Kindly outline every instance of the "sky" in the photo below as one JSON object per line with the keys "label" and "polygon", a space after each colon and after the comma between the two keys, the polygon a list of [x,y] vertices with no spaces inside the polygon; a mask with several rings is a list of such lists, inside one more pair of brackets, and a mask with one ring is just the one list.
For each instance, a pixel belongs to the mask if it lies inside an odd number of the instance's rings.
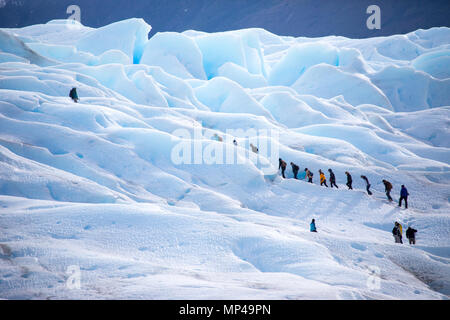
{"label": "sky", "polygon": [[[0,0],[0,28],[14,28],[43,23],[56,19],[74,18],[73,14],[78,12],[67,9],[72,5],[77,6],[80,22],[87,26],[99,27],[121,20],[135,17],[142,18],[153,27],[150,37],[157,32],[172,31],[180,32],[191,29],[208,32],[215,32],[257,27],[265,29],[278,35],[316,37],[334,35],[356,38],[363,38],[407,33],[415,30],[443,26],[450,26],[448,15],[450,11],[450,0],[434,0],[430,1],[416,0],[260,0],[172,0],[165,1],[147,0],[117,0],[111,1],[95,0]],[[366,13],[370,5],[376,5],[379,9],[379,28],[373,29],[368,28],[367,22],[374,12]]]}

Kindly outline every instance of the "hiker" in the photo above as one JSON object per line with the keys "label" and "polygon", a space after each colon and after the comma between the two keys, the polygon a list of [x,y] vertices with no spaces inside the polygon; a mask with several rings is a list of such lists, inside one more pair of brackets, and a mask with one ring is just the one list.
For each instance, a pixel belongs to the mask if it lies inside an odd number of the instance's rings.
{"label": "hiker", "polygon": [[216,133],[214,133],[214,139],[220,142],[224,141],[223,140],[222,137],[218,136],[218,134]]}
{"label": "hiker", "polygon": [[400,243],[404,243],[402,241],[402,225],[398,222],[396,222],[396,224],[398,227],[399,231]]}
{"label": "hiker", "polygon": [[416,245],[415,244],[415,234],[417,231],[417,230],[412,228],[409,226],[406,232],[406,237],[408,238],[410,246],[412,244]]}
{"label": "hiker", "polygon": [[251,143],[250,142],[250,146],[252,150],[254,153],[258,153],[259,149],[258,151],[258,148]]}
{"label": "hiker", "polygon": [[294,176],[294,179],[298,179],[297,177],[299,170],[299,166],[298,166],[292,162],[290,163],[291,165]]}
{"label": "hiker", "polygon": [[401,207],[402,202],[403,198],[405,201],[405,209],[407,209],[408,208],[407,199],[409,195],[409,194],[405,186],[403,184],[401,187],[399,203],[399,207]]}
{"label": "hiker", "polygon": [[70,90],[69,97],[76,103],[77,103],[79,99],[76,88],[74,87]]}
{"label": "hiker", "polygon": [[382,181],[385,187],[385,191],[388,199],[389,201],[393,201],[392,196],[391,198],[390,193],[393,187],[392,184],[388,181],[383,179]]}
{"label": "hiker", "polygon": [[328,169],[328,171],[330,175],[330,180],[329,178],[330,183],[330,187],[333,188],[333,184],[337,189],[339,187],[336,184],[336,180],[335,175],[332,170],[333,169]]}
{"label": "hiker", "polygon": [[395,222],[395,225],[392,231],[393,237],[394,235],[395,243],[402,243],[401,240],[401,236],[398,224],[398,222]]}
{"label": "hiker", "polygon": [[285,174],[284,173],[286,169],[287,164],[286,163],[285,161],[280,158],[279,159],[279,170],[281,167],[282,177],[285,178]]}
{"label": "hiker", "polygon": [[326,179],[324,173],[320,170],[322,169],[319,169],[320,179],[320,184],[321,186],[324,185],[327,187],[328,187],[326,181]]}
{"label": "hiker", "polygon": [[347,185],[349,189],[350,190],[354,189],[352,187],[352,177],[349,172],[346,171],[345,173],[347,177],[347,182],[346,186]]}
{"label": "hiker", "polygon": [[305,168],[305,180],[307,179],[309,183],[313,183],[312,178],[313,180],[313,173],[307,168]]}
{"label": "hiker", "polygon": [[317,232],[317,231],[315,223],[315,219],[312,219],[312,222],[310,224],[310,232]]}
{"label": "hiker", "polygon": [[372,192],[370,190],[370,186],[371,186],[367,177],[363,175],[361,175],[361,177],[364,181],[365,179],[366,185],[366,189],[368,194],[371,195],[372,195]]}

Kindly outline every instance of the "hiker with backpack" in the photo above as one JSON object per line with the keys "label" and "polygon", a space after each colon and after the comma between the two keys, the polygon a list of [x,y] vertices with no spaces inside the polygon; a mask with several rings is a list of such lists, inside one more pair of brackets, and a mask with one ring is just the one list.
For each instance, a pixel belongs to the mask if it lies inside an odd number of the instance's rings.
{"label": "hiker with backpack", "polygon": [[371,186],[368,179],[365,175],[361,175],[361,177],[366,183],[366,189],[368,194],[371,195],[372,195],[372,192],[370,190],[370,186]]}
{"label": "hiker with backpack", "polygon": [[394,229],[393,227],[392,233],[394,237],[395,241],[395,243],[402,243],[402,238],[400,226],[398,222],[395,222]]}
{"label": "hiker with backpack", "polygon": [[309,183],[313,183],[313,173],[307,168],[305,168],[305,179],[306,181],[306,178]]}
{"label": "hiker with backpack", "polygon": [[333,184],[337,189],[339,187],[336,184],[336,180],[334,172],[333,173],[332,169],[328,169],[329,175],[330,173],[330,177],[329,179],[331,188],[333,188]]}
{"label": "hiker with backpack", "polygon": [[347,181],[346,185],[347,185],[349,190],[353,190],[352,185],[352,177],[349,172],[346,171],[345,173],[347,177]]}
{"label": "hiker with backpack", "polygon": [[285,173],[284,175],[286,168],[287,165],[285,161],[280,158],[279,159],[279,170],[281,167],[282,177],[285,178]]}
{"label": "hiker with backpack", "polygon": [[415,234],[417,231],[418,230],[414,229],[409,226],[406,232],[406,237],[408,238],[410,246],[412,244],[416,245],[414,244],[416,243],[415,241]]}
{"label": "hiker with backpack", "polygon": [[299,170],[299,166],[298,166],[292,162],[290,163],[291,165],[294,176],[294,179],[298,179],[297,177]]}
{"label": "hiker with backpack", "polygon": [[393,187],[391,183],[388,181],[384,179],[382,181],[385,187],[385,191],[388,199],[389,201],[393,201],[392,196],[391,198],[390,193]]}
{"label": "hiker with backpack", "polygon": [[326,184],[326,179],[324,173],[320,170],[322,169],[319,169],[320,179],[320,184],[321,186],[324,185],[327,187],[328,187],[327,182]]}

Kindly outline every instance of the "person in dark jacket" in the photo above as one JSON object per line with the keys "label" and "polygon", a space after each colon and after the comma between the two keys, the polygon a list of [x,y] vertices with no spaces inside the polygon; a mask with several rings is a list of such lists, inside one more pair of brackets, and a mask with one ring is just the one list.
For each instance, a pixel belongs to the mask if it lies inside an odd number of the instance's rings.
{"label": "person in dark jacket", "polygon": [[405,186],[403,184],[401,187],[399,203],[399,207],[401,207],[402,201],[403,200],[405,200],[405,209],[407,209],[408,208],[407,199],[409,195],[409,194]]}
{"label": "person in dark jacket", "polygon": [[393,237],[394,235],[395,243],[402,243],[400,229],[398,223],[399,222],[395,222],[395,225],[392,231]]}
{"label": "person in dark jacket", "polygon": [[329,179],[331,188],[333,188],[333,184],[337,189],[339,187],[336,184],[336,180],[335,175],[332,170],[333,169],[328,169],[329,175],[330,173],[330,177]]}
{"label": "person in dark jacket", "polygon": [[408,238],[410,246],[412,244],[416,245],[415,244],[415,234],[417,231],[417,230],[410,227],[409,226],[406,232],[406,237]]}
{"label": "person in dark jacket", "polygon": [[307,179],[309,183],[313,183],[313,173],[307,168],[305,168],[305,179]]}
{"label": "person in dark jacket", "polygon": [[300,167],[299,169],[299,166],[298,166],[292,162],[290,163],[291,165],[294,176],[295,179],[299,179],[297,177]]}
{"label": "person in dark jacket", "polygon": [[368,194],[371,195],[372,195],[372,192],[370,190],[370,186],[371,186],[368,179],[365,175],[361,175],[361,177],[366,183],[366,189]]}
{"label": "person in dark jacket", "polygon": [[284,175],[287,166],[286,162],[280,158],[279,159],[279,169],[281,168],[282,173],[282,177],[285,178],[285,173]]}
{"label": "person in dark jacket", "polygon": [[346,185],[348,186],[349,190],[352,190],[352,177],[349,172],[346,171],[345,173],[347,177],[347,183]]}
{"label": "person in dark jacket", "polygon": [[69,97],[76,103],[77,103],[79,99],[76,88],[74,87],[70,90]]}
{"label": "person in dark jacket", "polygon": [[388,199],[389,201],[393,201],[392,196],[391,198],[390,193],[393,187],[392,184],[388,181],[383,179],[382,181],[385,187],[385,191]]}
{"label": "person in dark jacket", "polygon": [[315,219],[312,219],[312,222],[310,224],[310,232],[317,232],[317,231],[315,223]]}

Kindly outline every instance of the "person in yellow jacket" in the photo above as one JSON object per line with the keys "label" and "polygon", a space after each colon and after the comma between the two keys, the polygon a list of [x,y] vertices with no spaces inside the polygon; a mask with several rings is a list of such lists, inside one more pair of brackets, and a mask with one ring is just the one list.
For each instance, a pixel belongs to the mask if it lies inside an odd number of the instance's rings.
{"label": "person in yellow jacket", "polygon": [[402,241],[402,226],[399,222],[395,222],[395,224],[397,227],[399,231],[399,239],[400,243],[404,243]]}
{"label": "person in yellow jacket", "polygon": [[326,182],[326,178],[324,174],[321,170],[322,169],[319,169],[320,177],[320,183],[321,187],[323,185],[325,185],[327,188],[328,186]]}

